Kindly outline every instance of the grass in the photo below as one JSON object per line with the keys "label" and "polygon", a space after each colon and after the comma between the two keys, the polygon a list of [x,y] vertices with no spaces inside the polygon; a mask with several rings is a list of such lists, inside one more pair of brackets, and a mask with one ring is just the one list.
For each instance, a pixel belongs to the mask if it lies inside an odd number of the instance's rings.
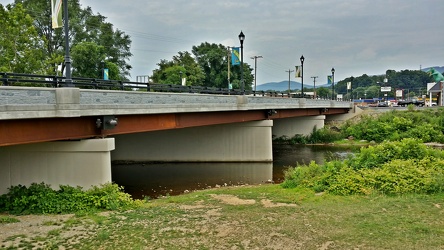
{"label": "grass", "polygon": [[0,224],[4,224],[11,223],[19,222],[21,220],[18,220],[18,219],[7,216],[4,216],[0,215]]}
{"label": "grass", "polygon": [[[102,214],[79,215],[65,222],[62,231],[52,231],[40,239],[45,242],[32,242],[44,246],[56,246],[74,249],[255,249],[404,249],[444,249],[442,238],[444,234],[444,194],[388,196],[381,195],[365,196],[336,196],[325,194],[317,194],[305,189],[284,189],[277,185],[261,185],[207,190],[149,201],[140,209]],[[216,197],[236,197],[243,200],[255,200],[255,204],[243,205],[229,205]],[[263,200],[270,200],[279,206],[267,207],[263,205]],[[22,240],[20,244],[28,244]],[[29,243],[32,237],[28,235]]]}

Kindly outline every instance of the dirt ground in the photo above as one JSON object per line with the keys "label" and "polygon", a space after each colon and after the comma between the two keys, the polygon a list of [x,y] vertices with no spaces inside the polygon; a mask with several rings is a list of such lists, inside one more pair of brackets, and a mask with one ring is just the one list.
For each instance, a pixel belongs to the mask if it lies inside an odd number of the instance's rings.
{"label": "dirt ground", "polygon": [[[58,230],[63,231],[62,237],[67,239],[87,237],[86,232],[88,229],[81,226],[75,230],[68,230],[66,233],[63,229],[64,224],[71,218],[76,215],[71,214],[64,215],[35,215],[13,216],[8,216],[20,220],[14,223],[0,224],[0,248],[17,247],[23,238],[32,239],[45,238],[51,231]],[[218,194],[212,194],[211,197],[221,203],[232,205],[251,205],[256,204],[256,201],[252,199],[241,199],[234,195]],[[276,203],[266,199],[263,199],[259,201],[263,207],[274,208],[272,207],[291,206],[298,206],[294,204]],[[207,205],[201,204],[197,204],[195,205],[183,205],[179,207],[184,210],[196,210],[204,208],[208,208]],[[40,246],[34,244],[32,248],[36,249]],[[105,212],[100,214],[106,216],[110,212]],[[206,219],[211,220],[212,216],[210,214]],[[217,210],[210,210],[209,212],[217,213]]]}

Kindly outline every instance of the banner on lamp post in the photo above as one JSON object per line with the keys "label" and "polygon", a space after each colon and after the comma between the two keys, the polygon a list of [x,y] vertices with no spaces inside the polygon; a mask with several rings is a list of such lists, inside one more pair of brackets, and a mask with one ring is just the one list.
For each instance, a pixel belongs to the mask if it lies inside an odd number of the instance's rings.
{"label": "banner on lamp post", "polygon": [[240,65],[239,53],[240,53],[239,47],[233,47],[232,49],[232,53],[231,57],[232,61],[232,65]]}
{"label": "banner on lamp post", "polygon": [[63,26],[62,21],[62,0],[51,0],[51,5],[52,21],[52,25],[53,29],[60,28]]}

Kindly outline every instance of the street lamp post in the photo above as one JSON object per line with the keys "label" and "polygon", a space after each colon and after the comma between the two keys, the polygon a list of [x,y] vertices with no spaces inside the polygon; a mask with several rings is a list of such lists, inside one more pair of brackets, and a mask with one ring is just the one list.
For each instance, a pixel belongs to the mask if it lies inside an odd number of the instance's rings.
{"label": "street lamp post", "polygon": [[333,68],[331,69],[332,77],[332,100],[335,100],[334,89],[334,77],[335,69]]}
{"label": "street lamp post", "polygon": [[68,2],[67,0],[63,0],[64,16],[65,20],[64,21],[65,44],[65,86],[68,87],[74,87],[74,84],[72,83],[71,70],[71,63],[69,47],[69,40],[68,19]]}
{"label": "street lamp post", "polygon": [[305,59],[303,55],[300,57],[301,67],[301,84],[302,84],[301,89],[302,99],[304,96],[304,85],[303,70],[304,72],[303,68],[303,64]]}
{"label": "street lamp post", "polygon": [[260,58],[264,58],[261,56],[254,56],[250,58],[253,59],[254,59],[255,65],[255,69],[254,84],[254,96],[256,93],[256,86],[257,70],[257,59]]}
{"label": "street lamp post", "polygon": [[240,46],[241,50],[241,89],[243,96],[245,93],[244,77],[243,75],[243,43],[245,39],[245,36],[242,31],[241,32],[238,37],[239,37],[239,39],[241,47]]}

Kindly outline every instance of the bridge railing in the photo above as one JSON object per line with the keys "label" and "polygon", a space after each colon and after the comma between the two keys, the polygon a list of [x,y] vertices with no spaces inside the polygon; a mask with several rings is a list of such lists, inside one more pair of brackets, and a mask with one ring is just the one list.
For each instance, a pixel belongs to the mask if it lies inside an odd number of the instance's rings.
{"label": "bridge railing", "polygon": [[[232,95],[249,95],[267,97],[296,98],[301,98],[301,95],[293,94],[289,94],[288,92],[272,91],[258,91],[234,89],[199,86],[187,86],[172,84],[167,84],[149,83],[125,81],[113,80],[107,80],[92,78],[72,77],[72,83],[75,87],[87,89],[97,89],[137,91],[158,92],[190,93],[209,94]],[[60,87],[66,87],[65,77],[61,76],[12,73],[0,72],[0,85],[7,86],[45,87],[59,88]]]}

